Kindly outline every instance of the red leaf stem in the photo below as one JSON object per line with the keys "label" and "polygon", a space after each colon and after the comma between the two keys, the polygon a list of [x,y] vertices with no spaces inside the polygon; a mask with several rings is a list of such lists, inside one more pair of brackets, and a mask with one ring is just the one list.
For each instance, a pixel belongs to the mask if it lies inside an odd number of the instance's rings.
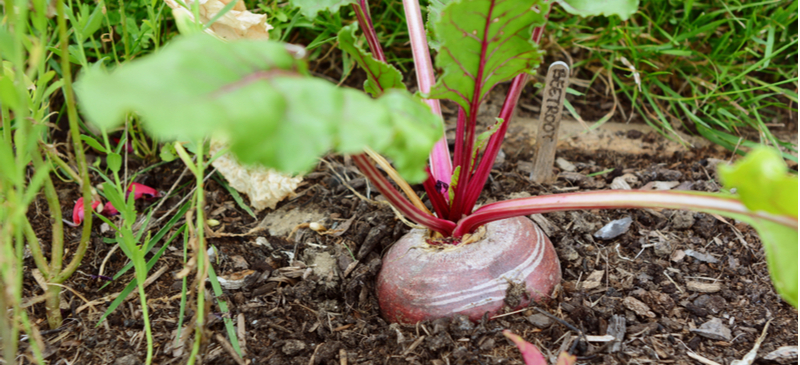
{"label": "red leaf stem", "polygon": [[[402,0],[405,13],[419,91],[423,94],[429,93],[435,82],[435,76],[428,45],[426,32],[420,9],[419,0]],[[446,139],[444,135],[434,146],[429,158],[433,179],[449,184],[452,176],[452,163],[450,159],[450,153]],[[442,117],[441,107],[439,99],[425,99],[424,101],[430,106],[434,114]]]}
{"label": "red leaf stem", "polygon": [[391,184],[378,170],[371,162],[367,156],[362,154],[352,156],[353,160],[359,168],[384,196],[389,202],[393,206],[403,215],[413,221],[430,229],[441,233],[448,237],[455,227],[455,223],[435,217],[422,211],[409,202],[403,195],[394,188]]}
{"label": "red leaf stem", "polygon": [[559,211],[591,209],[665,208],[670,209],[683,209],[696,211],[738,214],[764,219],[793,228],[797,231],[798,221],[792,217],[779,216],[760,212],[752,212],[734,197],[727,197],[707,193],[675,191],[608,190],[549,195],[515,199],[489,204],[478,209],[474,213],[458,222],[456,228],[453,232],[453,237],[460,237],[489,222],[506,218],[524,215]]}
{"label": "red leaf stem", "polygon": [[484,153],[476,170],[475,174],[469,182],[466,195],[464,199],[465,214],[469,214],[473,208],[482,191],[503,141],[510,121],[521,93],[528,80],[528,74],[521,74],[514,78],[509,88],[507,96],[505,100],[499,116],[504,121],[498,130],[490,138]]}
{"label": "red leaf stem", "polygon": [[[513,79],[510,86],[499,116],[504,122],[496,133],[491,136],[475,173],[469,181],[463,203],[462,214],[469,215],[478,199],[485,184],[498,153],[504,140],[507,128],[513,115],[521,93],[529,78],[528,74],[520,74]],[[535,28],[532,33],[532,41],[538,44],[541,38],[545,24]],[[548,19],[549,15],[549,10],[545,17],[545,21]]]}
{"label": "red leaf stem", "polygon": [[352,4],[352,7],[356,14],[359,25],[366,38],[371,52],[374,58],[377,60],[385,62],[386,61],[384,53],[381,47],[376,34],[369,11],[368,5],[366,0],[362,0],[357,4]]}

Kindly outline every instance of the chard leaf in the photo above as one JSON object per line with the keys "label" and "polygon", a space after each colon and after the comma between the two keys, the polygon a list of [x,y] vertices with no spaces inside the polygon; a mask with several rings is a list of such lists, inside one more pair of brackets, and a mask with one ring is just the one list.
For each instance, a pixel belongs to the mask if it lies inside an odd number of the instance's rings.
{"label": "chard leaf", "polygon": [[438,51],[441,45],[440,40],[436,36],[434,24],[441,19],[441,13],[447,5],[454,0],[429,0],[429,4],[427,8],[428,13],[428,17],[426,25],[427,35],[429,47],[430,47]]}
{"label": "chard leaf", "polygon": [[[786,165],[778,152],[771,148],[761,147],[748,153],[747,157],[732,166],[721,165],[717,167],[725,188],[737,188],[736,193],[743,204],[750,210],[791,217],[796,221],[798,216],[798,177],[787,173]],[[768,220],[750,216],[738,216],[734,218],[750,223],[757,230],[762,240],[770,273],[774,286],[783,299],[795,307],[798,307],[798,230]]]}
{"label": "chard leaf", "polygon": [[310,20],[314,20],[319,12],[325,10],[332,12],[338,11],[340,7],[352,4],[358,4],[358,0],[290,0],[291,5],[294,7],[300,8],[300,13]]}
{"label": "chard leaf", "polygon": [[441,44],[435,65],[445,71],[426,98],[450,99],[462,106],[469,114],[475,112],[471,105],[477,106],[495,84],[509,80],[523,72],[532,72],[540,63],[542,55],[537,46],[531,39],[533,28],[543,24],[550,5],[542,0],[465,0],[448,4],[440,14],[440,18],[433,25],[434,31]]}
{"label": "chard leaf", "polygon": [[324,80],[305,76],[305,62],[296,59],[279,42],[246,40],[223,42],[203,33],[177,38],[159,52],[124,65],[110,74],[92,69],[80,79],[76,87],[82,109],[91,122],[103,128],[117,127],[128,112],[138,112],[148,133],[162,140],[193,141],[213,136],[227,139],[233,152],[246,164],[256,163],[290,173],[306,171],[315,165],[319,156],[332,149],[344,153],[356,153],[368,146],[394,160],[399,173],[409,180],[416,182],[425,179],[424,168],[428,154],[441,133],[441,124],[427,106],[404,90],[393,89],[377,100],[353,89],[339,88]]}
{"label": "chard leaf", "polygon": [[605,0],[601,1],[595,0],[556,0],[568,13],[585,17],[592,16],[603,15],[607,16],[618,15],[622,20],[626,20],[638,10],[639,0]]}
{"label": "chard leaf", "polygon": [[352,57],[366,73],[368,78],[364,83],[364,90],[376,97],[383,94],[384,90],[392,88],[401,89],[405,90],[406,88],[402,81],[402,75],[399,70],[385,62],[377,60],[368,52],[356,43],[357,38],[355,34],[358,27],[358,22],[342,28],[338,34],[338,42],[341,49],[351,55]]}
{"label": "chard leaf", "polygon": [[717,168],[723,183],[728,188],[736,188],[740,199],[747,208],[753,211],[761,211],[779,215],[798,216],[798,177],[787,173],[787,167],[777,151],[770,148],[762,147],[753,150],[743,159],[734,166],[721,165]]}

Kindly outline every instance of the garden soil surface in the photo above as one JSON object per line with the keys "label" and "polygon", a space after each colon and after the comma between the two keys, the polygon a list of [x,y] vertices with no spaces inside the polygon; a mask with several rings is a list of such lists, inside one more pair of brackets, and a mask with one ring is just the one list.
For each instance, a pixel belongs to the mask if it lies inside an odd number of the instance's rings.
{"label": "garden soil surface", "polygon": [[[328,157],[304,179],[295,196],[253,218],[214,179],[208,179],[207,214],[222,224],[207,228],[208,243],[219,250],[211,265],[224,278],[246,277],[243,288],[224,291],[222,297],[232,312],[225,315],[215,300],[210,306],[201,354],[203,364],[238,364],[231,355],[224,320],[232,319],[244,354],[243,364],[522,364],[520,353],[501,333],[506,328],[538,346],[552,364],[560,350],[573,351],[580,363],[605,364],[626,363],[728,364],[747,355],[766,328],[756,363],[772,363],[762,357],[782,346],[798,346],[798,312],[779,298],[771,285],[762,245],[754,230],[745,224],[707,214],[668,210],[597,210],[556,213],[533,217],[554,243],[562,266],[563,280],[550,300],[476,323],[457,317],[409,325],[390,324],[382,318],[374,288],[383,252],[409,229],[346,157]],[[714,165],[732,158],[730,153],[685,136],[692,149],[668,140],[645,127],[608,124],[588,134],[575,121],[562,124],[561,164],[553,168],[558,177],[553,184],[537,184],[529,181],[535,128],[523,109],[510,128],[502,159],[498,159],[479,204],[510,198],[576,191],[607,189],[618,176],[633,189],[665,188],[704,191],[719,191]],[[112,276],[129,261],[103,239],[114,237],[95,219],[93,240],[78,272],[66,282],[63,297],[64,326],[48,331],[42,302],[30,307],[30,312],[46,343],[45,354],[51,364],[143,364],[146,345],[139,299],[134,293],[99,326],[98,321],[113,299],[133,278],[132,270],[100,290],[105,281],[92,275]],[[183,236],[174,240],[149,274],[156,279],[146,288],[155,344],[155,364],[185,364],[193,337],[177,341],[182,281],[175,277],[183,267]],[[179,160],[145,172],[137,181],[166,192],[184,170]],[[49,242],[49,216],[42,196],[29,212],[44,246]],[[624,234],[606,241],[593,234],[612,220],[630,217],[634,222]],[[59,184],[64,216],[69,217],[79,190],[75,184]],[[31,299],[43,294],[30,270],[25,271],[25,299]],[[153,217],[162,218],[189,192],[187,187],[160,207]],[[79,236],[79,228],[66,227],[68,247],[73,252]],[[193,323],[194,309],[189,305],[182,323]],[[328,231],[313,231],[305,223],[320,223]],[[131,160],[129,169],[141,169],[145,164]],[[22,343],[21,354],[29,354],[28,344]],[[25,260],[29,269],[35,268],[31,259]]]}

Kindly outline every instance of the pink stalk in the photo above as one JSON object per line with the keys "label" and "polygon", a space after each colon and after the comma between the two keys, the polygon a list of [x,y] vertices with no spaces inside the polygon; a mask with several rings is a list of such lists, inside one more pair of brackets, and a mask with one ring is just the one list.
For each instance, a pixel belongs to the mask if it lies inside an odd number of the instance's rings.
{"label": "pink stalk", "polygon": [[471,215],[459,221],[453,233],[453,237],[460,237],[489,222],[506,218],[532,214],[571,210],[594,209],[660,208],[673,209],[684,209],[704,212],[738,214],[771,221],[798,230],[798,222],[795,218],[750,211],[743,204],[733,197],[722,197],[708,193],[668,191],[662,192],[631,190],[607,190],[598,191],[550,195],[515,199],[489,204],[478,209]]}
{"label": "pink stalk", "polygon": [[[513,79],[508,92],[499,116],[504,122],[496,133],[491,136],[484,153],[474,175],[468,183],[465,199],[462,210],[465,215],[470,214],[485,184],[503,141],[511,118],[513,117],[516,106],[522,91],[529,78],[529,74],[520,74]],[[534,28],[532,35],[532,40],[538,44],[543,33],[544,25]],[[549,16],[549,10],[545,17],[546,20]]]}
{"label": "pink stalk", "polygon": [[[435,76],[427,41],[425,29],[418,0],[402,0],[406,17],[419,91],[423,94],[429,93],[435,82]],[[430,155],[430,163],[432,175],[435,180],[450,184],[453,168],[446,139],[444,135],[435,145]],[[438,115],[443,121],[440,103],[438,99],[425,99],[426,103],[430,106],[434,114]]]}
{"label": "pink stalk", "polygon": [[374,58],[380,61],[386,61],[384,53],[381,47],[376,34],[369,11],[368,5],[366,0],[360,0],[359,4],[351,4],[356,14],[359,25],[367,40],[371,52]]}
{"label": "pink stalk", "polygon": [[437,218],[420,210],[412,204],[395,189],[391,184],[374,166],[365,154],[352,155],[353,160],[359,168],[365,175],[397,210],[406,217],[413,221],[448,237],[455,227],[455,223],[443,219]]}
{"label": "pink stalk", "polygon": [[464,204],[465,214],[469,214],[477,201],[488,177],[497,155],[499,152],[506,132],[522,90],[527,83],[528,79],[528,74],[521,74],[513,79],[499,116],[504,122],[497,131],[490,138],[485,151],[482,157],[475,174],[468,184]]}

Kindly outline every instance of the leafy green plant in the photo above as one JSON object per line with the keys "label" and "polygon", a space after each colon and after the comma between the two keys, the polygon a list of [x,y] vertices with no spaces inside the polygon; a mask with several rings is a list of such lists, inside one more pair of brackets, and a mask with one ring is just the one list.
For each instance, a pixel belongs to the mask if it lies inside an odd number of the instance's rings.
{"label": "leafy green plant", "polygon": [[[426,242],[434,246],[458,243],[488,223],[522,215],[575,209],[652,208],[688,209],[745,218],[758,228],[767,246],[772,240],[795,243],[797,235],[796,195],[793,210],[760,211],[761,207],[743,204],[733,195],[676,192],[606,191],[533,197],[494,203],[474,209],[504,137],[523,87],[542,57],[537,45],[552,4],[537,0],[506,1],[480,0],[437,2],[429,9],[429,33],[424,28],[418,2],[403,1],[421,95],[414,97],[398,82],[398,71],[388,64],[375,32],[365,1],[339,1],[317,2],[302,12],[311,18],[321,9],[335,9],[344,4],[352,4],[370,52],[358,46],[352,25],[339,31],[340,47],[368,73],[365,88],[375,99],[351,89],[339,88],[323,80],[308,77],[301,49],[273,41],[245,41],[223,42],[202,34],[186,35],[172,41],[163,51],[108,74],[93,69],[84,76],[79,90],[85,114],[96,124],[107,128],[117,125],[126,112],[134,111],[142,115],[144,127],[157,138],[194,141],[200,147],[208,136],[224,137],[241,160],[295,173],[312,167],[319,155],[328,151],[353,154],[353,161],[397,210],[411,220],[437,233]],[[423,184],[435,213],[428,212],[417,197],[404,198],[361,151],[368,147],[391,158],[401,177]],[[476,120],[480,103],[498,82],[512,81],[498,119],[500,124],[484,143],[477,143]],[[565,1],[565,10],[580,14],[613,13],[625,18],[635,11],[636,1],[618,0],[599,7],[593,2]],[[450,99],[459,105],[455,152],[452,161],[441,131],[440,98]],[[427,43],[429,35],[435,41],[436,65],[445,72],[436,81]],[[177,143],[176,150],[202,183],[201,175]],[[778,287],[788,302],[795,304],[795,299]],[[425,174],[424,161],[429,152],[430,166]],[[408,186],[398,176],[397,185]],[[383,168],[393,176],[393,171],[382,163]],[[198,210],[198,228],[202,213]]]}

